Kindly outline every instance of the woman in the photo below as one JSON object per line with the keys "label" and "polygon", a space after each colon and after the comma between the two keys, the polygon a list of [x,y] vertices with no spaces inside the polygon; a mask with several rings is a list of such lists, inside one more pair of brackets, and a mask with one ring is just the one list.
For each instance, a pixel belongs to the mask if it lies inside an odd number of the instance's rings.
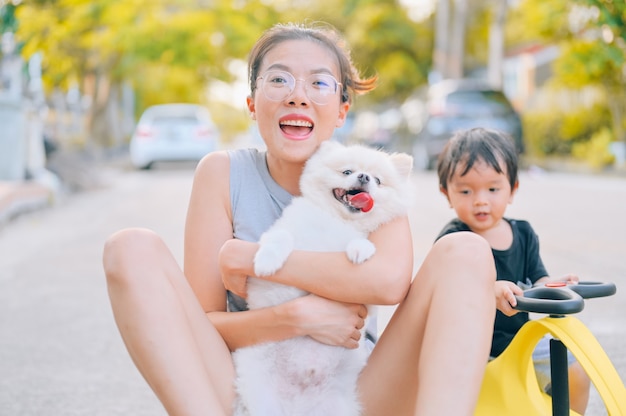
{"label": "woman", "polygon": [[197,166],[187,215],[183,273],[162,240],[148,230],[132,229],[119,231],[107,240],[104,251],[104,265],[114,316],[130,355],[170,415],[227,415],[232,412],[234,370],[230,352],[247,345],[305,335],[327,344],[356,348],[367,312],[364,304],[400,304],[380,338],[359,378],[359,393],[367,415],[472,415],[488,356],[495,309],[493,290],[495,271],[488,244],[473,233],[459,233],[441,239],[433,247],[412,280],[412,241],[408,218],[401,218],[378,229],[369,237],[377,248],[376,254],[362,265],[354,265],[341,253],[294,252],[280,271],[267,279],[303,288],[312,294],[272,308],[234,313],[228,311],[245,309],[246,278],[254,278],[253,261],[257,238],[278,216],[291,197],[299,194],[298,182],[305,163],[322,141],[330,139],[335,128],[343,125],[354,94],[372,90],[376,79],[360,79],[341,40],[332,29],[279,24],[266,32],[253,48],[249,60],[250,97],[246,100],[251,117],[255,119],[268,151],[242,150],[210,153]]}

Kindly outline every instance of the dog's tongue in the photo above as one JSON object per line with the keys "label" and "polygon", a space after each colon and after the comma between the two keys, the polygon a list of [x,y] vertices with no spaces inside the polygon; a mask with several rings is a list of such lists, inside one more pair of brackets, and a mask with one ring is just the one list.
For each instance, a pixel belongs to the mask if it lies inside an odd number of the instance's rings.
{"label": "dog's tongue", "polygon": [[365,192],[361,192],[354,195],[348,195],[348,199],[351,205],[356,208],[361,210],[363,212],[367,212],[373,208],[374,202],[373,198],[371,197],[369,193]]}

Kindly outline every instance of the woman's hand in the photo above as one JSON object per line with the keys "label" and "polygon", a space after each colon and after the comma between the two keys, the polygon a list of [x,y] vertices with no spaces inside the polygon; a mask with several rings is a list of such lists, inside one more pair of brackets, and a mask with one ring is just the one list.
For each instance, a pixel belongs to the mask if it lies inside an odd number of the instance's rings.
{"label": "woman's hand", "polygon": [[514,308],[517,304],[515,296],[523,296],[523,290],[513,282],[502,280],[496,281],[494,286],[496,299],[496,305],[497,309],[507,316],[513,316],[519,312]]}
{"label": "woman's hand", "polygon": [[247,298],[247,277],[253,275],[253,262],[254,256],[258,248],[258,244],[235,239],[225,241],[220,250],[219,257],[219,266],[222,279],[225,288],[235,294],[243,298]]}
{"label": "woman's hand", "polygon": [[298,299],[294,304],[294,310],[302,333],[320,342],[328,345],[341,346],[352,349],[357,348],[361,337],[361,330],[364,326],[367,315],[367,309],[364,305],[340,302],[331,300],[311,294]]}

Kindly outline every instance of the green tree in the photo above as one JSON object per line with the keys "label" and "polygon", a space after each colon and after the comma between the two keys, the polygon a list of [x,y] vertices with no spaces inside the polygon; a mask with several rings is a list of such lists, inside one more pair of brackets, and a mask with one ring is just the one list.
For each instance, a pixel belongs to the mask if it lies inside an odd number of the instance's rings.
{"label": "green tree", "polygon": [[106,145],[120,141],[118,105],[122,83],[130,82],[137,94],[139,110],[149,105],[167,101],[203,102],[206,82],[212,77],[227,80],[232,76],[226,67],[229,58],[235,57],[243,59],[255,37],[275,16],[271,11],[254,15],[250,10],[268,10],[256,1],[246,2],[239,8],[231,8],[231,2],[224,0],[211,2],[209,8],[199,1],[185,0],[50,0],[21,4],[16,12],[19,22],[18,36],[24,43],[23,54],[26,59],[36,51],[44,54],[44,81],[48,92],[57,89],[65,90],[75,83],[92,99],[88,121],[90,136],[87,143]]}
{"label": "green tree", "polygon": [[356,106],[369,106],[380,101],[401,101],[426,82],[431,65],[433,33],[431,19],[417,22],[410,19],[406,10],[398,4],[398,0],[302,0],[297,2],[291,2],[290,7],[280,10],[280,16],[284,21],[307,22],[323,21],[331,24],[343,33],[352,53],[353,61],[365,75],[377,74],[379,78],[379,86],[371,93],[356,100]]}
{"label": "green tree", "polygon": [[17,21],[15,17],[15,7],[12,3],[8,3],[0,6],[0,33],[11,32],[15,32],[17,25]]}
{"label": "green tree", "polygon": [[521,22],[528,35],[558,44],[562,50],[560,56],[554,64],[554,84],[575,89],[587,86],[596,86],[604,92],[612,118],[612,128],[614,137],[619,140],[626,141],[626,135],[624,127],[624,114],[626,114],[626,3],[622,0],[525,0],[522,5]]}
{"label": "green tree", "polygon": [[[22,3],[17,9],[19,24],[17,35],[24,44],[22,54],[26,59],[34,53],[42,52],[44,56],[44,82],[48,93],[78,85],[83,93],[91,97],[88,143],[103,146],[119,143],[123,134],[119,129],[119,111],[117,105],[123,84],[131,84],[137,98],[137,114],[149,105],[163,102],[182,101],[207,103],[206,85],[213,80],[232,81],[236,75],[230,69],[233,62],[244,62],[253,43],[262,31],[280,21],[325,21],[334,25],[345,34],[356,62],[367,75],[378,73],[380,80],[379,89],[357,101],[365,106],[377,101],[402,100],[425,81],[429,70],[432,45],[431,21],[415,22],[409,19],[405,10],[393,0],[328,0],[288,2],[259,0],[240,1],[228,0],[33,0]],[[222,125],[231,129],[235,118],[243,115],[240,109],[234,118],[223,105],[215,110],[221,113],[218,118],[231,121]]]}

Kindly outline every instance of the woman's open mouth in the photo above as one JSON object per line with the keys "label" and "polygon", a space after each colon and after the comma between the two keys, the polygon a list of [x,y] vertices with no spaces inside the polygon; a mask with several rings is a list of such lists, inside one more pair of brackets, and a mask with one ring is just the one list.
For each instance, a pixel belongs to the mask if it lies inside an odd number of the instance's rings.
{"label": "woman's open mouth", "polygon": [[288,119],[290,120],[281,120],[279,123],[281,130],[288,136],[297,138],[300,137],[308,137],[313,129],[313,123],[309,121],[305,120],[298,119],[294,120]]}

